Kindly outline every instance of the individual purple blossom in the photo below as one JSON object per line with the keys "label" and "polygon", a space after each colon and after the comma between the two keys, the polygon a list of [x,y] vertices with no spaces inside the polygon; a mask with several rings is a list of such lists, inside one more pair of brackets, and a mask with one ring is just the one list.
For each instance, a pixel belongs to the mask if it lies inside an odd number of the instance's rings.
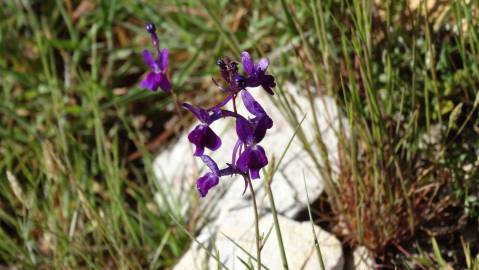
{"label": "individual purple blossom", "polygon": [[198,179],[196,185],[201,197],[205,197],[210,189],[215,186],[219,183],[220,171],[216,163],[212,158],[206,155],[202,155],[201,158],[205,164],[206,165],[208,166],[211,171],[205,174]]}
{"label": "individual purple blossom", "polygon": [[251,178],[255,179],[259,178],[259,170],[268,164],[268,160],[264,150],[258,143],[262,141],[266,133],[266,130],[271,128],[273,126],[273,122],[262,107],[252,96],[248,91],[245,90],[240,92],[245,106],[248,111],[256,117],[248,120],[240,115],[236,117],[236,131],[239,139],[245,148],[235,163],[234,156],[233,159],[233,163],[241,172],[250,174]]}
{"label": "individual purple blossom", "polygon": [[189,134],[188,137],[189,141],[195,145],[196,147],[194,155],[199,156],[203,155],[205,147],[213,151],[217,150],[221,145],[221,139],[214,132],[209,126],[213,122],[218,119],[218,113],[209,114],[206,110],[191,105],[187,103],[183,103],[183,107],[193,113],[200,122]]}
{"label": "individual purple blossom", "polygon": [[214,160],[210,156],[206,155],[199,156],[205,164],[210,170],[210,172],[208,172],[202,176],[197,180],[196,185],[198,191],[201,197],[205,197],[210,189],[217,185],[221,176],[231,175],[241,173],[233,168],[234,167],[229,166],[224,169],[220,170],[218,166]]}
{"label": "individual purple blossom", "polygon": [[241,94],[243,102],[246,108],[249,112],[255,116],[254,118],[250,119],[250,122],[256,126],[256,132],[257,132],[256,136],[264,137],[266,130],[271,128],[273,126],[273,122],[271,118],[267,114],[260,104],[256,101],[248,91],[242,91]]}
{"label": "individual purple blossom", "polygon": [[245,146],[245,150],[240,154],[238,159],[235,164],[240,171],[246,174],[249,173],[251,178],[255,179],[259,178],[259,170],[264,167],[268,164],[268,160],[264,150],[258,143],[264,138],[267,126],[259,123],[264,123],[264,121],[260,121],[257,125],[241,116],[238,116],[236,120],[236,131],[239,139],[243,144]]}
{"label": "individual purple blossom", "polygon": [[146,88],[152,91],[156,91],[159,88],[166,92],[169,92],[171,88],[171,85],[167,77],[168,61],[168,50],[165,48],[160,51],[158,35],[157,37],[156,32],[156,28],[154,24],[150,23],[146,25],[147,32],[149,32],[152,40],[152,43],[156,50],[157,55],[156,59],[150,51],[146,50],[143,51],[143,57],[146,64],[150,67],[151,71],[147,73],[147,74],[141,82],[140,85],[141,87]]}
{"label": "individual purple blossom", "polygon": [[260,178],[259,174],[259,170],[266,166],[268,164],[268,160],[264,148],[257,144],[253,144],[250,146],[246,147],[245,151],[239,156],[237,163],[237,167],[241,172],[245,173],[249,173],[252,179],[256,179]]}
{"label": "individual purple blossom", "polygon": [[243,66],[244,70],[247,75],[246,86],[249,87],[255,87],[262,86],[270,95],[274,95],[272,88],[276,86],[276,84],[273,76],[266,74],[267,69],[269,65],[269,61],[266,57],[261,59],[255,64],[252,58],[249,53],[244,51],[241,54]]}
{"label": "individual purple blossom", "polygon": [[200,194],[201,197],[205,197],[210,189],[217,185],[219,182],[219,176],[211,172],[209,172],[197,179],[196,185],[197,189]]}

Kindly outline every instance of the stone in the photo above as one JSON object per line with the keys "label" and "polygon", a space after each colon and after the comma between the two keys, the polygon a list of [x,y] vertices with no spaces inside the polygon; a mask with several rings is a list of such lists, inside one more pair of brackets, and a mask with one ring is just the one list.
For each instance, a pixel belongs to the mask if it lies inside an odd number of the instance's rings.
{"label": "stone", "polygon": [[354,250],[352,254],[352,261],[350,265],[347,270],[366,270],[375,269],[375,260],[373,255],[372,252],[367,249],[368,248],[361,246],[357,246]]}
{"label": "stone", "polygon": [[[248,207],[242,209],[231,211],[217,222],[207,227],[192,245],[188,252],[183,256],[174,268],[175,270],[214,269],[218,267],[218,260],[208,255],[205,248],[216,257],[229,269],[248,269],[242,262],[251,262],[256,268],[256,250],[254,216],[253,207]],[[320,269],[320,263],[314,245],[314,239],[311,222],[299,222],[278,216],[287,258],[289,269]],[[279,246],[274,229],[272,214],[266,214],[260,220],[260,234],[265,236],[272,230],[263,246],[261,253],[262,264],[269,269],[282,269]],[[331,234],[314,225],[314,229],[317,236],[326,270],[342,270],[344,263],[341,243]],[[202,243],[203,249],[198,242]]]}

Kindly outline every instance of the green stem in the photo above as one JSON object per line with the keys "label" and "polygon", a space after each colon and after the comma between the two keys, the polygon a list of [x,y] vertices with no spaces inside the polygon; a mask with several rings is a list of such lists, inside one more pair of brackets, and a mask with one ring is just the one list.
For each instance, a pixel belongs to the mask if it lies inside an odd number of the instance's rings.
{"label": "green stem", "polygon": [[253,188],[251,179],[250,179],[249,175],[244,175],[245,178],[248,183],[249,187],[252,197],[254,210],[255,218],[255,224],[256,238],[257,258],[257,269],[260,270],[261,268],[261,242],[259,228],[259,216],[256,199],[255,192]]}
{"label": "green stem", "polygon": [[[271,190],[271,186],[272,179],[269,179],[269,180],[265,185],[268,195],[272,211],[275,230],[280,249],[280,253],[283,266],[283,269],[287,270],[289,268],[286,255],[280,227],[277,215],[276,206],[275,208],[274,198]],[[274,167],[273,165],[272,168]]]}

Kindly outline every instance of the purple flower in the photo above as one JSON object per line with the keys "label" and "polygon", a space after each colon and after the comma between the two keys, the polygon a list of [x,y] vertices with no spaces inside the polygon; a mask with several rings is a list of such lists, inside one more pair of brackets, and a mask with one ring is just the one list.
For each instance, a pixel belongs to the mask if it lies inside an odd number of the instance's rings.
{"label": "purple flower", "polygon": [[205,197],[210,189],[215,186],[219,183],[220,171],[217,165],[212,158],[206,155],[202,155],[201,158],[205,164],[206,165],[208,166],[211,171],[205,174],[198,179],[196,183],[197,189],[199,192],[201,197]]}
{"label": "purple flower", "polygon": [[207,148],[213,151],[217,150],[221,145],[221,140],[207,124],[201,123],[195,127],[195,129],[190,132],[188,136],[189,141],[196,146],[195,152],[194,156],[201,156],[204,152],[204,148]]}
{"label": "purple flower", "polygon": [[[268,164],[268,160],[264,150],[258,143],[264,138],[266,130],[266,125],[262,125],[256,124],[250,121],[239,115],[236,120],[236,129],[239,140],[245,145],[245,150],[240,155],[236,163],[237,168],[243,173],[250,173],[251,178],[255,179],[259,178],[259,170],[264,167]],[[265,123],[262,121],[258,123]]]}
{"label": "purple flower", "polygon": [[248,111],[256,117],[250,120],[256,127],[256,137],[264,137],[266,130],[271,128],[273,126],[273,122],[271,118],[267,114],[260,104],[255,100],[249,92],[245,90],[241,92],[242,99],[245,106]]}
{"label": "purple flower", "polygon": [[221,90],[225,92],[229,92],[235,94],[246,87],[246,78],[238,73],[238,63],[229,59],[227,57],[218,60],[217,63],[220,69],[220,72],[223,78],[227,85],[226,87],[221,86],[220,87],[216,81],[214,81],[216,85],[218,85]]}
{"label": "purple flower", "polygon": [[196,184],[198,192],[199,192],[201,197],[205,197],[210,189],[215,186],[219,183],[219,176],[218,176],[211,172],[208,172],[197,180]]}
{"label": "purple flower", "polygon": [[276,86],[273,76],[266,74],[267,69],[269,65],[268,59],[264,58],[260,59],[258,63],[254,64],[253,60],[248,52],[245,51],[241,53],[243,66],[245,72],[248,76],[246,80],[246,87],[255,87],[262,86],[268,93],[272,95],[274,94],[271,88]]}
{"label": "purple flower", "polygon": [[229,163],[226,168],[220,170],[218,166],[214,160],[210,156],[206,155],[199,156],[205,164],[210,170],[210,172],[208,172],[202,176],[197,180],[196,185],[201,197],[205,197],[210,189],[217,185],[220,177],[225,176],[237,174],[241,174],[243,173]]}
{"label": "purple flower", "polygon": [[259,174],[259,170],[264,167],[268,164],[268,160],[264,149],[260,145],[254,144],[251,146],[246,148],[244,152],[240,156],[236,164],[239,170],[244,173],[248,173],[249,172],[252,179],[256,179],[260,178]]}
{"label": "purple flower", "polygon": [[188,135],[188,140],[196,146],[194,156],[202,156],[204,152],[204,148],[207,148],[213,151],[217,150],[221,145],[221,139],[214,132],[209,126],[213,122],[218,119],[218,112],[214,112],[210,115],[205,109],[198,108],[186,103],[183,103],[183,107],[192,112],[201,123],[196,126]]}
{"label": "purple flower", "polygon": [[[241,172],[250,174],[251,178],[255,179],[259,178],[259,170],[268,164],[268,160],[264,150],[258,143],[261,142],[265,135],[267,130],[273,126],[273,122],[262,107],[251,95],[248,91],[242,91],[241,93],[244,105],[249,112],[255,116],[253,119],[248,120],[241,116],[236,116],[236,129],[239,140],[245,145],[245,150],[240,155],[237,161],[234,161],[235,157],[233,157],[233,165],[234,163]],[[236,151],[234,150],[232,155],[236,156]]]}
{"label": "purple flower", "polygon": [[[255,179],[260,178],[259,171],[269,163],[264,148],[258,144],[264,139],[267,130],[273,126],[273,121],[262,107],[245,88],[262,86],[269,94],[273,94],[272,89],[276,85],[273,76],[266,74],[269,62],[265,57],[255,64],[247,52],[242,52],[242,58],[245,74],[239,74],[238,63],[226,58],[217,61],[225,86],[220,85],[213,79],[214,83],[227,95],[222,102],[208,109],[198,108],[186,103],[182,105],[193,114],[200,122],[188,135],[188,140],[196,146],[194,156],[200,156],[204,163],[209,167],[210,171],[198,178],[196,184],[198,190],[201,197],[205,197],[211,188],[218,185],[220,177],[228,175],[243,175],[245,182],[244,194],[248,185],[248,177]],[[225,117],[234,117],[236,121],[236,131],[238,139],[232,150],[231,163],[224,168],[220,170],[212,158],[203,154],[205,147],[213,151],[221,147],[221,139],[210,127],[211,123]],[[234,102],[240,93],[244,105],[251,116],[247,118],[237,113],[237,109],[234,105],[234,112],[222,109],[230,100]]]}
{"label": "purple flower", "polygon": [[156,60],[150,51],[146,50],[143,51],[143,57],[146,64],[150,67],[151,71],[147,73],[147,74],[140,84],[141,87],[146,88],[152,91],[156,91],[160,87],[163,91],[167,92],[171,90],[171,85],[166,75],[168,66],[168,51],[165,47],[161,52],[159,46],[159,40],[156,34],[156,28],[153,23],[146,26],[147,31],[150,33],[152,41],[157,53]]}

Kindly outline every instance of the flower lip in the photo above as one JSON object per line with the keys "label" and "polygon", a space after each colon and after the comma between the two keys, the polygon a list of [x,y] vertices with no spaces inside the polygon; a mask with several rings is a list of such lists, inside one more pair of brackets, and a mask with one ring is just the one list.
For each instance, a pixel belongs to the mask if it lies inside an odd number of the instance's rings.
{"label": "flower lip", "polygon": [[205,197],[210,189],[219,184],[219,177],[213,173],[212,172],[208,172],[197,180],[196,186],[198,191],[199,191],[201,197]]}
{"label": "flower lip", "polygon": [[213,151],[217,150],[222,144],[221,140],[207,124],[202,123],[198,125],[188,134],[188,138],[190,142],[194,144],[196,148],[194,155],[199,156],[203,155],[205,147]]}
{"label": "flower lip", "polygon": [[268,164],[268,160],[264,150],[260,145],[253,145],[253,146],[246,148],[244,152],[240,156],[238,159],[237,164],[238,169],[244,173],[248,173],[248,170],[253,179],[259,178],[259,170],[264,167]]}

